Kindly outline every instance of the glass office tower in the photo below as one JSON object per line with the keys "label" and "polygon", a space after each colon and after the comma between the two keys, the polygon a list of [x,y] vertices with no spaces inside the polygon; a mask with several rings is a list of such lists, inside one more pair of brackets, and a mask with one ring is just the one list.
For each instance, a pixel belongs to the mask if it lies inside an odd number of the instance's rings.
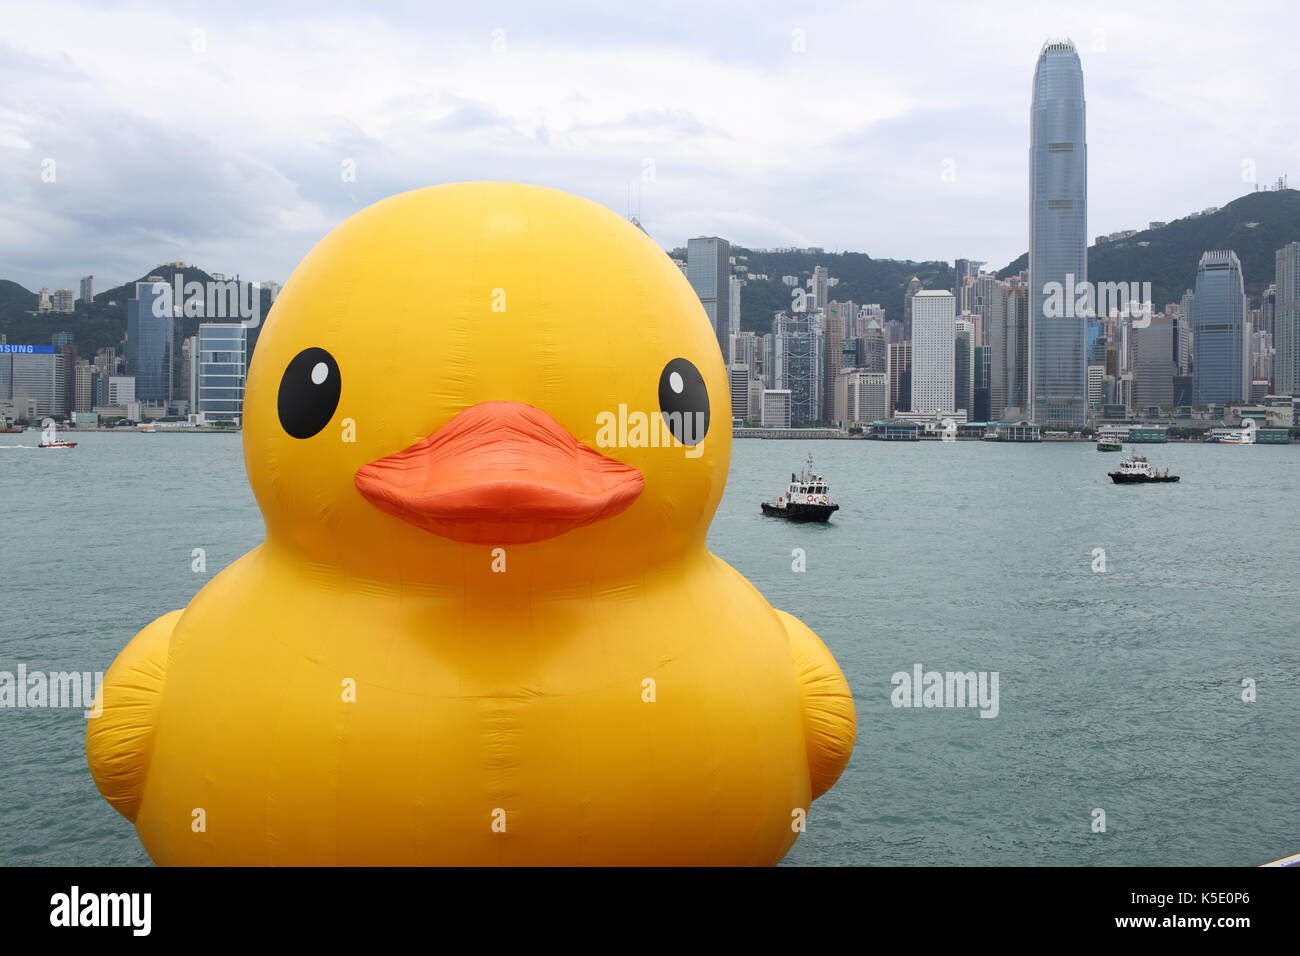
{"label": "glass office tower", "polygon": [[127,338],[126,343],[127,371],[136,378],[136,399],[147,405],[164,405],[172,400],[174,319],[172,287],[160,277],[150,276],[147,281],[135,282],[135,296],[127,300]]}
{"label": "glass office tower", "polygon": [[1086,241],[1087,169],[1085,131],[1085,105],[1081,64],[1073,42],[1067,40],[1047,42],[1041,50],[1034,77],[1031,113],[1029,270],[1032,418],[1041,425],[1078,428],[1087,423],[1087,315],[1047,315],[1047,283],[1059,283],[1068,297],[1068,284],[1087,281]]}
{"label": "glass office tower", "polygon": [[1193,402],[1197,405],[1237,403],[1248,397],[1249,376],[1247,372],[1248,354],[1246,347],[1244,282],[1240,262],[1233,251],[1204,252],[1198,268],[1192,309],[1194,345],[1193,386]]}
{"label": "glass office tower", "polygon": [[241,421],[247,369],[247,340],[245,327],[237,323],[204,323],[199,326],[192,353],[195,369],[193,376],[196,410],[209,422],[224,421],[239,425]]}
{"label": "glass office tower", "polygon": [[713,327],[725,365],[730,362],[729,347],[729,328],[731,283],[730,246],[727,240],[716,237],[700,237],[688,239],[687,277],[703,305]]}

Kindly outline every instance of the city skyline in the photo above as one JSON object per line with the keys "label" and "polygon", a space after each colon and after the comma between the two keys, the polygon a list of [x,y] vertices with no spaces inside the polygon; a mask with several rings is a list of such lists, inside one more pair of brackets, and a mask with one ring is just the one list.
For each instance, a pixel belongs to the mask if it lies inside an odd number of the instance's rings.
{"label": "city skyline", "polygon": [[[56,26],[35,5],[14,7],[5,80],[21,108],[0,112],[0,167],[16,186],[5,199],[0,275],[31,288],[61,288],[88,273],[130,282],[134,260],[200,260],[249,278],[283,278],[331,225],[383,195],[431,183],[476,178],[529,180],[575,191],[621,212],[632,211],[665,249],[702,234],[756,247],[817,245],[900,259],[951,260],[975,254],[999,267],[1026,249],[1023,220],[1001,212],[1023,196],[1025,74],[1042,37],[1073,35],[1089,72],[1089,97],[1112,118],[1093,138],[1092,223],[1099,234],[1172,217],[1231,198],[1287,172],[1297,134],[1277,120],[1294,65],[1270,65],[1268,83],[1254,79],[1253,49],[1269,41],[1267,9],[1252,19],[1197,18],[1189,9],[1148,17],[1120,6],[1069,13],[1014,6],[991,18],[960,10],[939,19],[896,10],[882,23],[870,8],[832,7],[805,15],[729,16],[725,10],[692,10],[691,17],[718,28],[678,36],[674,11],[623,11],[585,18],[586,28],[569,32],[515,8],[457,13],[436,31],[418,17],[400,24],[378,15],[343,26],[327,16],[314,37],[295,36],[290,19],[255,8],[216,24],[186,5],[63,17]],[[150,69],[127,70],[113,38],[139,35],[159,36]],[[347,68],[326,77],[311,69],[307,47],[324,36],[337,45]],[[163,69],[191,107],[180,114],[153,102],[154,69]],[[1202,159],[1195,165],[1162,160],[1159,144],[1177,141]],[[609,88],[573,94],[597,70]],[[916,68],[917,43],[941,69]],[[872,26],[870,46],[844,24]],[[254,81],[265,95],[255,102],[239,92]],[[354,89],[339,77],[367,75],[366,89]],[[1214,57],[1186,57],[1190,47],[1215,50]],[[57,166],[54,181],[42,180],[46,158]]]}

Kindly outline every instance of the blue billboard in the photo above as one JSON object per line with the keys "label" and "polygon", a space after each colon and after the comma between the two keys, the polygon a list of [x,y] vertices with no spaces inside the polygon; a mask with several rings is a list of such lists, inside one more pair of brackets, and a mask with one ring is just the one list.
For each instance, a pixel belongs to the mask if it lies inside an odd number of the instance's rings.
{"label": "blue billboard", "polygon": [[57,350],[51,345],[0,344],[0,353],[44,354],[52,354]]}

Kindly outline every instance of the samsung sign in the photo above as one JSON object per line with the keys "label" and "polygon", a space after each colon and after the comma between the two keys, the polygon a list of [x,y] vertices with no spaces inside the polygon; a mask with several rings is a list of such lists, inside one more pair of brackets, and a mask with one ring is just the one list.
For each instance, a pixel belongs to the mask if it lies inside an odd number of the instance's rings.
{"label": "samsung sign", "polygon": [[0,344],[0,354],[5,353],[44,354],[53,354],[55,350],[54,346],[10,344]]}

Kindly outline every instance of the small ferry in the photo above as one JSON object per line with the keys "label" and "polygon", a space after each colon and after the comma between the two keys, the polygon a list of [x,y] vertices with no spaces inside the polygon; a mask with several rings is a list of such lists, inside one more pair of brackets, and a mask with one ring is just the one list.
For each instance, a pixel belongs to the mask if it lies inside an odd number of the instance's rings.
{"label": "small ferry", "polygon": [[812,457],[810,453],[803,471],[797,476],[792,472],[788,490],[775,501],[761,503],[763,515],[779,517],[798,522],[827,522],[831,514],[839,509],[838,504],[832,503],[829,496],[829,486],[824,477],[814,472]]}
{"label": "small ferry", "polygon": [[11,423],[10,420],[3,416],[0,416],[0,433],[9,434],[16,434],[21,433],[25,430],[25,426],[22,426]]}
{"label": "small ferry", "polygon": [[1223,444],[1254,444],[1254,429],[1243,428],[1241,429],[1229,429],[1225,430],[1219,435],[1210,439],[1212,441]]}
{"label": "small ferry", "polygon": [[1162,472],[1157,472],[1143,456],[1132,456],[1122,460],[1118,471],[1110,472],[1109,476],[1114,483],[1158,483],[1179,482],[1179,475],[1170,475],[1167,468]]}
{"label": "small ferry", "polygon": [[1096,450],[1100,452],[1117,452],[1123,450],[1123,443],[1118,437],[1112,436],[1102,436],[1097,441],[1096,446]]}

